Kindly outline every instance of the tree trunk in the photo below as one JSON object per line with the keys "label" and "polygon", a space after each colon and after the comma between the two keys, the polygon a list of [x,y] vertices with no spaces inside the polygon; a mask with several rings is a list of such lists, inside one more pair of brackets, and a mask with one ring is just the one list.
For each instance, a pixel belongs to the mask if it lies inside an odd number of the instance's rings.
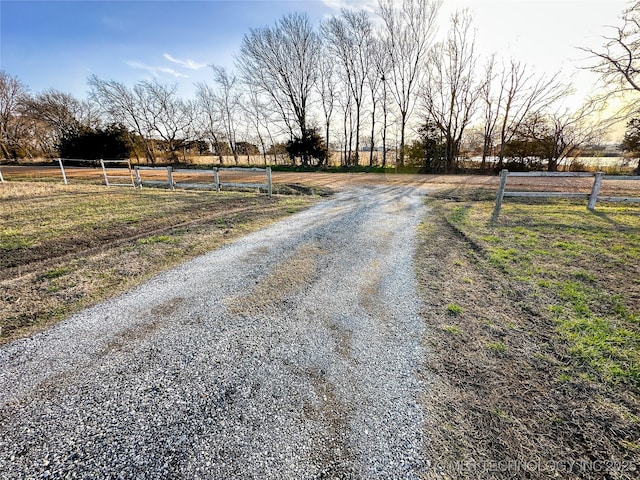
{"label": "tree trunk", "polygon": [[371,142],[370,147],[369,166],[372,168],[373,164],[374,140],[375,130],[375,121],[376,105],[373,101],[372,118],[372,119]]}
{"label": "tree trunk", "polygon": [[404,167],[405,153],[405,134],[406,122],[407,112],[401,112],[401,131],[400,148],[398,165],[401,167]]}

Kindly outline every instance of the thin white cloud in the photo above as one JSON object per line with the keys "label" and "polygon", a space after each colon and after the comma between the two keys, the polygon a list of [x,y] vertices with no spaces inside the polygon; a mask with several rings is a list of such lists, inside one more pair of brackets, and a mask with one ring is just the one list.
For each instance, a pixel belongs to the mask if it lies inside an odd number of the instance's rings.
{"label": "thin white cloud", "polygon": [[167,74],[177,78],[188,78],[188,76],[181,73],[173,69],[168,67],[154,66],[147,65],[136,61],[127,61],[126,64],[132,68],[136,69],[143,70],[150,72],[154,76],[160,76],[160,74]]}
{"label": "thin white cloud", "polygon": [[198,70],[208,65],[203,63],[198,63],[190,59],[183,60],[177,59],[169,54],[165,52],[164,58],[172,62],[182,66],[186,68],[194,70]]}

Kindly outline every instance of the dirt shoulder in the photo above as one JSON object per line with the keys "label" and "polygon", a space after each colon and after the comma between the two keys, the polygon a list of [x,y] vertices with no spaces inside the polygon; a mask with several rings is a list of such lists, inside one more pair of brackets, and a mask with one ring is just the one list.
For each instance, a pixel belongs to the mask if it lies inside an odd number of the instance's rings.
{"label": "dirt shoulder", "polygon": [[[492,229],[485,223],[491,212],[491,202],[481,200],[488,192],[471,195],[454,190],[429,201],[435,211],[422,224],[416,262],[421,291],[425,304],[423,314],[429,328],[424,340],[428,353],[428,369],[436,378],[423,400],[427,413],[428,456],[434,459],[427,479],[523,479],[527,478],[604,479],[636,479],[640,468],[640,391],[632,360],[622,359],[622,352],[607,351],[594,363],[575,348],[588,337],[573,338],[563,330],[564,322],[555,315],[561,310],[573,322],[577,322],[571,301],[553,281],[574,285],[581,278],[595,291],[600,274],[594,270],[601,258],[585,264],[582,255],[570,258],[576,267],[555,264],[554,248],[563,249],[562,241],[543,237],[548,233],[536,232],[546,247],[534,243],[539,238],[529,232],[541,218],[525,204],[507,210],[501,229]],[[601,311],[592,319],[582,319],[584,329],[590,329],[606,318],[608,334],[625,327],[630,339],[637,334],[637,306],[631,288],[624,294],[599,290]],[[512,258],[500,258],[497,253],[526,256],[535,250],[547,257],[546,264],[516,265]],[[576,239],[576,231],[566,232],[566,224],[549,219],[548,229],[566,235],[567,245]],[[603,370],[607,361],[615,361],[626,374],[614,379]],[[608,264],[609,274],[630,285],[628,274]],[[514,230],[523,243],[514,249],[508,233]],[[624,345],[633,357],[636,339]],[[631,228],[617,217],[619,229]],[[596,348],[608,348],[597,343],[589,354],[596,355]],[[479,223],[473,214],[482,205]],[[618,301],[620,315],[615,313],[614,301]],[[541,275],[550,275],[554,280],[543,281]],[[525,222],[526,211],[535,218]],[[597,308],[589,299],[590,308]],[[579,225],[580,217],[572,219]]]}

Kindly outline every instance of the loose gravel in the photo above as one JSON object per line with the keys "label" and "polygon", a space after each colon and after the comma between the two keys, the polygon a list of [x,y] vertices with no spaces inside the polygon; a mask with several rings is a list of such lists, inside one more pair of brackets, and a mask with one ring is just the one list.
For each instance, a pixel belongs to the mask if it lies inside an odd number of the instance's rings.
{"label": "loose gravel", "polygon": [[127,294],[84,311],[49,330],[0,348],[0,478],[368,478],[418,478],[429,464],[424,457],[423,411],[418,398],[427,387],[423,376],[421,339],[424,327],[419,311],[412,260],[416,226],[425,213],[420,189],[409,187],[362,187],[342,192],[315,207],[158,276]]}

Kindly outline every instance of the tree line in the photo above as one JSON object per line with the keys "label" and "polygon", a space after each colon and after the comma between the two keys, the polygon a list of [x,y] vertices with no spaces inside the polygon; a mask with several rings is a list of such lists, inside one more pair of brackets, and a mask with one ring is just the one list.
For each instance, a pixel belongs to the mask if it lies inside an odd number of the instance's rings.
{"label": "tree line", "polygon": [[[573,89],[559,75],[544,75],[520,60],[499,58],[497,53],[483,59],[476,50],[474,25],[468,10],[454,13],[438,36],[440,0],[380,0],[375,14],[362,10],[344,10],[314,26],[305,13],[291,13],[270,26],[250,30],[242,40],[234,70],[211,65],[211,81],[196,84],[195,99],[179,98],[176,85],[153,80],[139,82],[132,86],[91,75],[88,79],[90,94],[85,100],[52,89],[33,95],[19,79],[0,70],[0,149],[4,158],[67,156],[90,158],[116,158],[128,155],[149,162],[186,160],[189,155],[210,153],[221,156],[262,155],[265,162],[286,156],[294,163],[322,167],[329,161],[329,151],[339,152],[340,163],[347,167],[366,162],[370,165],[413,164],[428,172],[456,172],[461,156],[469,151],[481,157],[480,170],[489,171],[505,167],[557,169],[561,162],[588,145],[599,141],[609,125],[600,115],[607,98],[592,98],[576,109],[567,107]],[[623,12],[624,26],[598,51],[587,50],[598,63],[591,67],[618,89],[637,90],[638,2]]]}

